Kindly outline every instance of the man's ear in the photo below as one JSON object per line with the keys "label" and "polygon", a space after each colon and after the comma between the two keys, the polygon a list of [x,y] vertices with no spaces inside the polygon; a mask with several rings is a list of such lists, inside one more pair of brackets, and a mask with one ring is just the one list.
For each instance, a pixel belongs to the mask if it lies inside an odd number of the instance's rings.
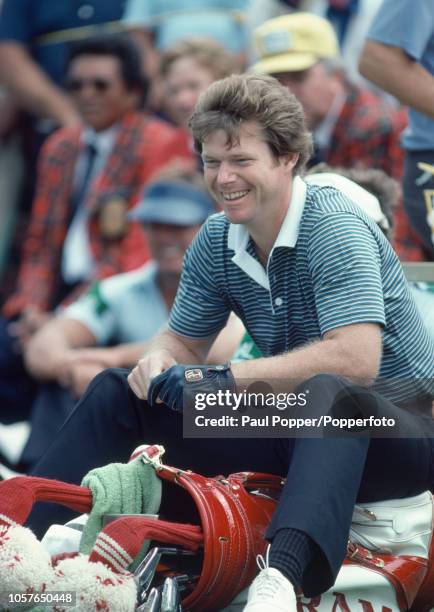
{"label": "man's ear", "polygon": [[299,153],[289,153],[289,154],[282,156],[282,161],[284,165],[288,170],[292,171],[296,165],[299,159]]}

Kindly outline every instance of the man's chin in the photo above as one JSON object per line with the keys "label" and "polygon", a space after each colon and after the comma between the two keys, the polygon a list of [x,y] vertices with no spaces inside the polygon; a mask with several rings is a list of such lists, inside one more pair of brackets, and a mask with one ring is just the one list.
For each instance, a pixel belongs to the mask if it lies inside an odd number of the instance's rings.
{"label": "man's chin", "polygon": [[235,224],[235,225],[240,224],[244,224],[249,220],[247,219],[246,219],[245,215],[240,214],[232,211],[233,212],[224,211],[225,217],[229,220],[231,224]]}

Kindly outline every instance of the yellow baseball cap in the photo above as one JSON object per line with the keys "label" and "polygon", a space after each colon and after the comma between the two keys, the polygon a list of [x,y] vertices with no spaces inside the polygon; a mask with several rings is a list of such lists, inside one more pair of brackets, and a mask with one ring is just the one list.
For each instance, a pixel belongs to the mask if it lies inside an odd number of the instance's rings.
{"label": "yellow baseball cap", "polygon": [[325,19],[313,14],[305,12],[300,12],[281,16],[267,21],[254,31],[254,37],[260,60],[250,68],[255,72],[270,74],[306,70],[316,63],[321,59],[338,57],[339,53],[339,47],[335,32],[331,24]]}

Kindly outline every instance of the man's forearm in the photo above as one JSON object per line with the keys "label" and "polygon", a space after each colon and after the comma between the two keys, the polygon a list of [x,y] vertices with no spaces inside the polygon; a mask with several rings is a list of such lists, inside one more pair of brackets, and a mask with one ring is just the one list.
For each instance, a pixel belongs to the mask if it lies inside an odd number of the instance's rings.
{"label": "man's forearm", "polygon": [[183,342],[182,337],[176,335],[167,329],[159,333],[149,344],[144,353],[146,355],[155,351],[165,351],[169,353],[177,363],[186,364],[199,364],[204,362],[207,354],[208,350],[198,346],[191,346],[191,341],[187,342],[190,346]]}
{"label": "man's forearm", "polygon": [[74,349],[94,346],[96,342],[94,335],[85,325],[73,319],[69,319],[65,318],[55,318],[42,327],[28,342],[24,355],[24,360],[28,372],[38,380],[52,380],[57,379],[60,371],[68,356]]}
{"label": "man's forearm", "polygon": [[337,340],[329,339],[317,341],[304,347],[285,354],[267,358],[263,358],[236,363],[232,365],[232,371],[236,381],[251,380],[277,379],[288,384],[288,390],[294,389],[299,383],[316,375],[326,373],[338,375],[362,384],[371,382],[378,374],[379,360],[375,358],[362,360],[349,349],[343,348]]}
{"label": "man's forearm", "polygon": [[72,349],[63,336],[54,330],[44,329],[29,341],[24,354],[24,360],[26,368],[29,374],[38,380],[43,381],[53,380],[57,378],[57,372],[59,363],[64,359],[66,354]]}
{"label": "man's forearm", "polygon": [[128,368],[134,367],[143,354],[148,350],[150,343],[149,341],[145,342],[121,344],[107,349],[114,352],[116,357],[117,367]]}
{"label": "man's forearm", "polygon": [[12,94],[20,106],[36,115],[50,118],[60,125],[71,125],[80,121],[78,113],[67,97],[48,77],[33,60],[21,44],[10,42],[2,42],[0,46],[0,53],[2,58],[0,68],[0,80]]}
{"label": "man's forearm", "polygon": [[394,96],[402,103],[409,106],[422,113],[434,118],[434,77],[417,62],[413,60],[400,48],[386,45],[372,41],[367,41],[363,50],[359,63],[359,70],[364,77]]}

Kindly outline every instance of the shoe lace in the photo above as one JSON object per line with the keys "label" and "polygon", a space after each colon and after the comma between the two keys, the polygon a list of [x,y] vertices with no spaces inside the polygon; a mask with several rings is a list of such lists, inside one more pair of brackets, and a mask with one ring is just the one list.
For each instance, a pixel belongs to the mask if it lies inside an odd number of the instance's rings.
{"label": "shoe lace", "polygon": [[265,555],[265,559],[263,555],[258,554],[256,558],[257,565],[261,571],[262,570],[266,569],[269,567],[269,563],[270,545],[268,545],[267,548]]}
{"label": "shoe lace", "polygon": [[[257,596],[260,597],[267,598],[274,595],[278,591],[281,586],[281,582],[278,577],[268,573],[264,574],[260,573],[255,580]],[[265,557],[262,555],[257,555],[256,560],[258,566],[261,571],[269,568],[269,561],[270,545],[266,549]]]}

